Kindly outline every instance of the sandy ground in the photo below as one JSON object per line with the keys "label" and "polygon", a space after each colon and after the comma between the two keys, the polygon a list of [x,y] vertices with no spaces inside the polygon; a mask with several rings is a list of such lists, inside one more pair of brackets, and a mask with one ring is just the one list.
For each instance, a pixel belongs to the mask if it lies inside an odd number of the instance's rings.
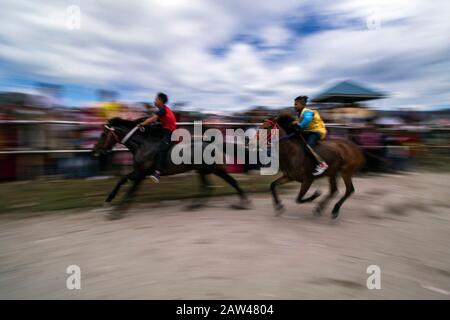
{"label": "sandy ground", "polygon": [[[299,205],[294,202],[296,191],[287,191],[281,195],[288,210],[280,217],[275,217],[269,194],[252,195],[253,209],[244,211],[233,210],[228,207],[235,198],[214,198],[206,208],[196,211],[185,211],[183,203],[166,203],[156,207],[140,205],[134,207],[123,220],[107,221],[101,210],[93,210],[86,212],[61,212],[41,215],[5,214],[0,217],[0,298],[50,299],[65,299],[281,299],[450,299],[450,174],[410,173],[405,175],[396,175],[355,178],[356,194],[345,203],[337,220],[330,220],[329,207],[322,217],[314,217],[311,213],[315,203]],[[67,290],[66,285],[66,267],[74,264],[81,267],[81,290]],[[381,269],[381,290],[369,290],[366,285],[368,265],[378,265]]]}

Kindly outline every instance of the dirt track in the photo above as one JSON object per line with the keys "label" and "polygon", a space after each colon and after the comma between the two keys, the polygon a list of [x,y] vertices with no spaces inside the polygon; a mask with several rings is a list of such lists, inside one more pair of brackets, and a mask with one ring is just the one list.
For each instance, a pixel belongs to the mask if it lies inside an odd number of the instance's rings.
{"label": "dirt track", "polygon": [[[154,209],[151,205],[135,207],[123,220],[107,221],[101,211],[75,212],[63,212],[26,217],[22,214],[7,214],[0,216],[0,299],[18,298],[35,299],[49,298],[162,299],[378,299],[405,298],[450,299],[450,174],[412,173],[404,175],[355,178],[356,194],[343,205],[340,217],[335,221],[330,220],[329,207],[322,217],[313,217],[312,210],[315,204],[297,205],[294,201],[296,192],[289,191],[281,196],[287,208],[283,216],[275,218],[269,194],[252,195],[253,209],[244,211],[229,210],[229,204],[234,198],[215,198],[207,208],[191,212],[184,211],[182,203],[169,203]],[[66,290],[66,267],[73,264],[81,267],[81,290]],[[366,286],[366,267],[377,264],[381,269],[381,290],[369,290]]]}

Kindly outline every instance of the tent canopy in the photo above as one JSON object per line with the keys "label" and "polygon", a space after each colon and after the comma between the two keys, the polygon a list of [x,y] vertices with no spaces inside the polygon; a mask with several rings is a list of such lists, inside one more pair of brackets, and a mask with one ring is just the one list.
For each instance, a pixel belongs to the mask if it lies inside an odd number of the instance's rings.
{"label": "tent canopy", "polygon": [[352,103],[356,102],[383,98],[387,96],[384,93],[378,92],[351,81],[343,81],[331,87],[318,95],[312,99],[313,102],[324,103]]}

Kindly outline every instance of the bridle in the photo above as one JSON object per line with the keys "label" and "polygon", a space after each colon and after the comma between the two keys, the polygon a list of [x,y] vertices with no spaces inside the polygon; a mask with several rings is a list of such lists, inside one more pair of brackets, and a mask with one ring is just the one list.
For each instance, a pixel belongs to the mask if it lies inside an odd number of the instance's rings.
{"label": "bridle", "polygon": [[105,141],[104,148],[107,144],[107,141],[108,143],[111,136],[112,136],[116,142],[117,143],[119,143],[121,141],[118,136],[116,132],[115,133],[115,128],[111,127],[107,125],[104,125],[104,126],[108,131],[107,139]]}
{"label": "bridle", "polygon": [[267,123],[272,126],[269,128],[273,129],[271,128],[275,129],[279,129],[280,128],[277,122],[274,121],[270,119],[266,119],[264,122],[264,124]]}
{"label": "bridle", "polygon": [[[125,144],[138,129],[142,132],[146,131],[145,130],[145,128],[143,127],[136,126],[127,133],[124,137],[125,138],[119,139],[119,138],[115,131],[115,128],[106,125],[103,126],[108,130],[108,133],[112,135],[117,143]],[[106,146],[106,142],[109,142],[109,139],[110,135],[108,135],[108,140],[106,140],[105,144]]]}
{"label": "bridle", "polygon": [[[267,137],[267,141],[270,142],[271,142],[272,134],[272,129],[276,129],[279,130],[280,128],[279,124],[275,121],[270,119],[266,119],[263,123],[264,124],[262,125],[267,124],[271,125],[267,128],[265,129],[270,129],[269,133]],[[296,135],[296,134],[294,131],[293,133],[287,134],[282,137],[279,138],[278,141],[288,139]],[[258,134],[259,135],[259,131]],[[259,136],[257,137],[259,138]]]}
{"label": "bridle", "polygon": [[[272,137],[272,129],[276,129],[279,130],[280,128],[277,122],[274,121],[270,119],[266,119],[263,123],[263,125],[268,124],[269,124],[269,127],[265,128],[270,130],[267,136],[267,142],[270,142]],[[257,134],[257,138],[259,139],[259,131]]]}

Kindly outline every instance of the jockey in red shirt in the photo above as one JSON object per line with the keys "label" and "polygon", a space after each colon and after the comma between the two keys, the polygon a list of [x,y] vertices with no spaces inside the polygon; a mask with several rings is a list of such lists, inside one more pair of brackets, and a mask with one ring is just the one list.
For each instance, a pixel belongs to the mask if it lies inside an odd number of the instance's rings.
{"label": "jockey in red shirt", "polygon": [[156,156],[155,169],[154,173],[150,177],[156,182],[160,182],[160,173],[163,167],[167,157],[167,152],[169,148],[171,141],[171,136],[172,132],[176,129],[176,119],[174,114],[170,108],[165,104],[168,102],[168,98],[166,94],[162,93],[158,93],[155,99],[154,104],[159,110],[152,116],[142,122],[137,126],[145,126],[155,122],[159,120],[163,127],[163,133],[161,142]]}

